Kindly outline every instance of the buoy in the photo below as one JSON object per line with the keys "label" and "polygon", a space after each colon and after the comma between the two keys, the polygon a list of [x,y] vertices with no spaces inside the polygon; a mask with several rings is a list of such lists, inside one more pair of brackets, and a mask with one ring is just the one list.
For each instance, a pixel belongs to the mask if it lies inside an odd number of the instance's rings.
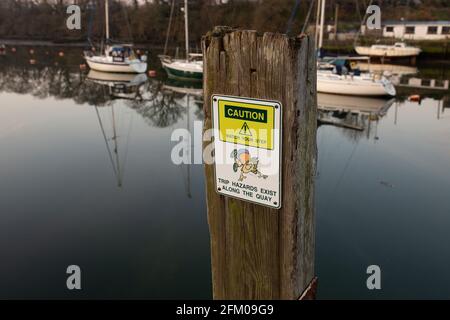
{"label": "buoy", "polygon": [[421,99],[420,95],[412,95],[408,97],[408,100],[414,102],[419,102]]}
{"label": "buoy", "polygon": [[140,50],[138,48],[136,51],[137,54],[140,54]]}
{"label": "buoy", "polygon": [[64,52],[60,51],[59,53],[59,57],[63,57],[64,56]]}
{"label": "buoy", "polygon": [[156,73],[157,74],[155,70],[149,70],[148,73],[149,76],[152,77],[156,77]]}
{"label": "buoy", "polygon": [[15,53],[16,52],[16,48],[11,48],[11,52]]}
{"label": "buoy", "polygon": [[36,60],[35,59],[31,59],[30,58],[29,63],[32,65],[36,64]]}
{"label": "buoy", "polygon": [[86,68],[86,64],[80,64],[80,70],[85,70]]}
{"label": "buoy", "polygon": [[29,52],[32,56],[34,54],[34,50],[32,49],[30,49]]}

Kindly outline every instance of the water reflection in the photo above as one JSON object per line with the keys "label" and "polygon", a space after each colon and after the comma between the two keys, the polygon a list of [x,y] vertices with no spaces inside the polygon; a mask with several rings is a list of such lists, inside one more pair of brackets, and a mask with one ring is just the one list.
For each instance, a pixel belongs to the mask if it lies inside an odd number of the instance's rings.
{"label": "water reflection", "polygon": [[[95,73],[80,69],[80,55],[68,52],[61,58],[34,54],[35,63],[31,64],[28,50],[23,57],[0,57],[0,148],[9,151],[0,153],[0,185],[2,221],[0,225],[0,252],[3,263],[0,267],[0,298],[19,297],[72,297],[62,285],[60,272],[76,260],[89,272],[84,298],[207,298],[211,297],[209,237],[206,221],[203,170],[202,166],[174,165],[170,159],[172,146],[171,135],[175,128],[192,130],[193,120],[202,120],[203,88],[165,79]],[[450,107],[448,90],[417,91],[423,88],[409,88],[393,100],[318,94],[321,124],[318,129],[317,226],[317,273],[320,279],[319,298],[373,298],[365,288],[365,266],[375,263],[382,265],[386,285],[379,297],[444,297],[449,295],[450,279],[448,272],[450,245],[447,191],[450,187],[448,138],[450,134]],[[447,81],[446,72],[439,69],[418,67],[418,71],[401,68],[398,76]],[[430,289],[429,281],[437,284]]]}

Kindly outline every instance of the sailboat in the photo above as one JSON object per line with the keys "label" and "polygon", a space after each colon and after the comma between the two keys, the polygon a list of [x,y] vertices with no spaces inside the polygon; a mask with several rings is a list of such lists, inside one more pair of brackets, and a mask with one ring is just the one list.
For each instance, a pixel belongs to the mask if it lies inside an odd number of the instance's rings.
{"label": "sailboat", "polygon": [[[395,88],[388,78],[383,76],[379,76],[373,73],[362,72],[356,68],[352,68],[348,57],[337,57],[327,60],[323,59],[318,61],[317,80],[317,92],[335,94],[362,96],[395,96],[396,92]],[[320,27],[318,52],[320,53],[323,43],[325,7],[326,0],[319,0],[318,7],[321,6],[320,11]]]}
{"label": "sailboat", "polygon": [[331,66],[329,67],[319,67],[317,73],[317,92],[324,93],[338,94],[360,96],[395,96],[396,92],[395,88],[391,81],[382,75],[366,72],[362,72],[358,69],[352,69],[351,64],[347,59],[338,58],[327,62],[326,66]]}
{"label": "sailboat", "polygon": [[117,44],[111,45],[110,42],[109,17],[109,0],[105,0],[105,14],[106,36],[106,46],[104,54],[96,55],[91,51],[85,51],[84,58],[91,69],[104,72],[125,73],[144,73],[147,69],[147,57],[144,55],[140,57],[134,52],[132,44]]}
{"label": "sailboat", "polygon": [[375,44],[371,46],[355,46],[355,50],[358,54],[362,55],[366,55],[376,57],[400,58],[407,57],[414,57],[420,55],[421,49],[417,47],[407,45],[403,42],[398,42],[393,45],[387,45]]}
{"label": "sailboat", "polygon": [[[166,71],[170,79],[171,78],[186,80],[201,81],[203,77],[203,65],[202,54],[197,54],[189,53],[189,31],[188,8],[188,4],[187,0],[185,0],[184,3],[185,34],[185,39],[186,55],[185,59],[175,59],[171,57],[164,54],[159,56],[163,67]],[[167,35],[169,35],[170,27]],[[173,1],[172,5],[173,7],[174,3]]]}

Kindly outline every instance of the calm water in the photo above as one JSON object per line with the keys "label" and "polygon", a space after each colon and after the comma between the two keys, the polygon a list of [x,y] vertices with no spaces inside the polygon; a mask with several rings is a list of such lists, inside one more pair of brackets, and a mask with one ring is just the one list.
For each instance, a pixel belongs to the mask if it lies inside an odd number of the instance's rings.
{"label": "calm water", "polygon": [[[102,79],[79,69],[79,51],[66,52],[65,57],[55,58],[55,52],[39,49],[36,63],[30,64],[28,53],[23,49],[16,56],[0,57],[0,241],[0,298],[211,298],[210,255],[202,165],[176,166],[170,160],[172,147],[171,134],[175,128],[193,128],[195,121],[202,121],[201,98],[193,88],[188,97],[178,83],[171,83],[164,79]],[[319,279],[319,298],[450,298],[450,199],[447,194],[450,187],[450,104],[447,90],[422,94],[421,103],[408,101],[405,93],[395,101],[369,100],[338,102],[343,105],[370,106],[375,112],[350,116],[341,112],[327,113],[330,119],[363,127],[362,131],[322,125],[318,128],[317,226],[316,268]],[[83,290],[76,293],[66,290],[66,266],[76,264],[82,268]],[[372,292],[366,289],[366,267],[373,263],[382,268],[382,291]],[[446,70],[430,68],[419,69],[419,78],[444,80],[450,78]]]}

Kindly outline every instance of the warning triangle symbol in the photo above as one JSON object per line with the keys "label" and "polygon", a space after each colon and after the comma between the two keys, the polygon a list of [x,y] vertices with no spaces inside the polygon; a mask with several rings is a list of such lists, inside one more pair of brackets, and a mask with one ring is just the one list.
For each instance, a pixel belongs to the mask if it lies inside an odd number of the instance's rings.
{"label": "warning triangle symbol", "polygon": [[239,133],[239,134],[243,135],[252,136],[251,131],[250,133],[250,129],[247,123],[248,122],[244,122],[244,123]]}

